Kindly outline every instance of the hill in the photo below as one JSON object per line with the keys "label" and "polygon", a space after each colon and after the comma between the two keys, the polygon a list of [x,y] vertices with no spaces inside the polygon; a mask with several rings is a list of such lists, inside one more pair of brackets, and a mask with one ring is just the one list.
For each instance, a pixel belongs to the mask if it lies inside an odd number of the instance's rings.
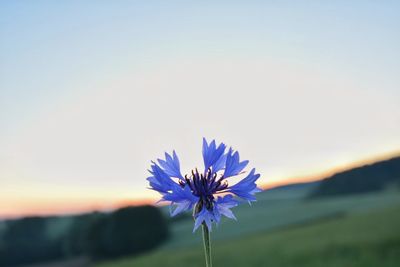
{"label": "hill", "polygon": [[[234,267],[245,266],[274,266],[289,267],[293,266],[302,267],[361,266],[365,267],[372,266],[380,266],[384,267],[399,266],[400,258],[400,233],[398,229],[400,222],[400,206],[396,206],[377,211],[334,218],[330,220],[303,225],[299,225],[273,232],[266,231],[240,238],[227,241],[214,241],[213,254],[215,266],[230,266]],[[180,248],[178,252],[164,249],[138,257],[127,258],[96,265],[96,267],[161,266],[204,266],[203,251],[200,242],[197,246]]]}
{"label": "hill", "polygon": [[325,179],[323,179],[311,194],[310,197],[318,197],[359,193],[378,191],[384,189],[386,186],[394,184],[400,187],[400,157],[396,157],[390,159],[355,168],[335,174]]}

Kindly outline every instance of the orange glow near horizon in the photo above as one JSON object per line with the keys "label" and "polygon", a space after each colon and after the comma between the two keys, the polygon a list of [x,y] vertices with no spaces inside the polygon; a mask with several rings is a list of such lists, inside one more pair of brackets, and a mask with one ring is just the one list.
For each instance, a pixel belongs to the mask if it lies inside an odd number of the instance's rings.
{"label": "orange glow near horizon", "polygon": [[[56,197],[56,195],[50,195],[39,198],[29,197],[22,199],[15,198],[7,202],[13,204],[9,206],[3,199],[0,203],[0,218],[16,218],[24,216],[37,216],[60,215],[76,214],[94,211],[104,211],[111,210],[126,206],[132,206],[149,204],[153,206],[158,199],[156,196],[137,199],[132,199],[125,196],[120,198],[110,195],[102,197],[79,198],[75,197]],[[314,172],[314,175],[301,176],[284,178],[260,185],[261,188],[268,189],[278,186],[295,183],[309,182],[316,181],[326,178],[336,173],[360,166],[395,157],[400,156],[400,152],[396,151],[382,155],[352,162],[331,168],[329,170],[320,172]]]}
{"label": "orange glow near horizon", "polygon": [[340,165],[334,167],[324,171],[314,171],[314,174],[305,176],[292,177],[280,179],[280,181],[269,183],[264,183],[260,188],[268,189],[288,184],[299,183],[303,183],[316,181],[324,179],[329,177],[337,173],[342,172],[347,170],[365,165],[371,164],[376,162],[390,159],[395,157],[400,156],[400,151],[392,151],[394,152],[385,153],[381,155],[376,156],[350,162]]}
{"label": "orange glow near horizon", "polygon": [[0,213],[0,218],[17,218],[25,216],[43,216],[64,215],[77,214],[96,211],[103,211],[112,210],[127,206],[150,205],[154,204],[154,199],[135,199],[111,201],[110,200],[100,199],[88,201],[84,199],[64,199],[34,199],[36,200],[29,199],[14,201],[12,206],[0,205],[1,215]]}

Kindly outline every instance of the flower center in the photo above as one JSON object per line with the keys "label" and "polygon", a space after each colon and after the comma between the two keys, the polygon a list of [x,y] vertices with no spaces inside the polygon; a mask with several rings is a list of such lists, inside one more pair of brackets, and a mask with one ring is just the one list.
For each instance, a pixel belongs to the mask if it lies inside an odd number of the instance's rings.
{"label": "flower center", "polygon": [[188,185],[194,195],[200,198],[199,205],[203,206],[204,205],[207,209],[211,210],[213,208],[214,194],[227,188],[228,184],[222,175],[219,179],[217,179],[218,175],[216,172],[212,172],[211,167],[203,174],[199,173],[197,168],[192,170],[190,176],[186,175],[184,181],[183,179],[179,180],[179,184],[183,187],[186,185]]}

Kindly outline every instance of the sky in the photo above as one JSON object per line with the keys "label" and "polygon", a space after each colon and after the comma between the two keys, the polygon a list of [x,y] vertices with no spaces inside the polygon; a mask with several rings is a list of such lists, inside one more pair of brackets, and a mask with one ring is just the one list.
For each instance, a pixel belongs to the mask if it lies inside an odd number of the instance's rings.
{"label": "sky", "polygon": [[84,211],[94,209],[108,209],[128,203],[154,201],[159,195],[147,188],[148,169],[152,160],[162,157],[164,152],[177,151],[184,173],[202,164],[201,151],[201,138],[215,139],[233,147],[261,173],[260,184],[266,186],[309,179],[327,171],[354,163],[400,152],[400,34],[400,5],[398,1],[151,1],[0,1],[0,217]]}

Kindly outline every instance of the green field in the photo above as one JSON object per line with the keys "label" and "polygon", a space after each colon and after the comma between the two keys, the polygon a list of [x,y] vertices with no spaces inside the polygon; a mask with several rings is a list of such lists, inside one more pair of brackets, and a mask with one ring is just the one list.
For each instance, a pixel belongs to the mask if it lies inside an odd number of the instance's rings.
{"label": "green field", "polygon": [[[304,199],[309,189],[296,190],[267,192],[260,195],[258,202],[250,208],[246,205],[236,208],[235,213],[240,221],[225,221],[212,233],[214,241],[213,248],[214,266],[365,266],[400,266],[400,195],[398,191],[389,191],[362,195],[324,199],[310,200]],[[200,234],[191,234],[192,220],[185,220],[174,223],[171,240],[158,250],[138,257],[122,259],[98,264],[97,267],[159,266],[204,266],[203,253]]]}
{"label": "green field", "polygon": [[[269,191],[259,194],[257,202],[250,207],[247,203],[237,207],[233,210],[239,221],[227,220],[223,220],[220,226],[213,231],[213,240],[228,240],[232,238],[236,238],[251,234],[255,234],[262,231],[272,231],[285,227],[301,224],[345,214],[353,214],[366,212],[391,206],[396,204],[400,205],[400,195],[398,191],[389,191],[367,194],[345,196],[312,200],[307,200],[308,193],[314,188],[307,187],[302,189],[280,190]],[[190,220],[180,221],[172,225],[172,237],[168,243],[163,247],[168,248],[178,248],[196,245],[201,238],[200,230],[194,235],[192,234],[193,222],[190,218]]]}

